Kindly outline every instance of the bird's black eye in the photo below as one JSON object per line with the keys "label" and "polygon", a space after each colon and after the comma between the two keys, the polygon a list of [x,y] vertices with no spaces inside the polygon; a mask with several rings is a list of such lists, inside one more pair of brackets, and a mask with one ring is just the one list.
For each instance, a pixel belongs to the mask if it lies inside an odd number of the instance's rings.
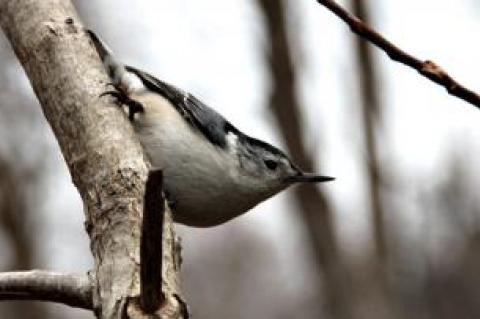
{"label": "bird's black eye", "polygon": [[271,170],[275,170],[277,168],[278,164],[276,161],[270,160],[265,160],[264,162],[267,168]]}

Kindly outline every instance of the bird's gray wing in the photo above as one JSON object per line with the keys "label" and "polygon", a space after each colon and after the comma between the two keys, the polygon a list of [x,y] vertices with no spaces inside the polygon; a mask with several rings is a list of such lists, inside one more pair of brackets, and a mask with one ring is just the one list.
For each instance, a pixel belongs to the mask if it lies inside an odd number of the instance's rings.
{"label": "bird's gray wing", "polygon": [[130,66],[126,66],[127,72],[131,72],[138,76],[143,83],[148,89],[161,95],[171,102],[176,109],[188,123],[197,129],[213,144],[223,148],[227,146],[226,133],[233,132],[241,134],[235,127],[222,116],[214,110],[206,105],[194,96],[186,92],[156,78],[147,73]]}

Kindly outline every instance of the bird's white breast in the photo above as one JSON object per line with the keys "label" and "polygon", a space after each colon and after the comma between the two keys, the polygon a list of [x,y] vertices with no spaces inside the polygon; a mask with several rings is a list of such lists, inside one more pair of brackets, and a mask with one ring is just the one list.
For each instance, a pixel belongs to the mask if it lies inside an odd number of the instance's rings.
{"label": "bird's white breast", "polygon": [[[156,94],[146,92],[130,96],[142,104],[145,110],[143,113],[137,113],[134,122],[134,126],[140,140],[154,168],[163,170],[166,190],[173,203],[175,220],[193,226],[212,226],[226,221],[242,213],[259,202],[249,197],[238,182],[238,159],[234,152],[234,148],[224,149],[212,144],[196,129],[192,127],[166,99]],[[231,135],[226,138],[230,146],[237,142],[235,136]]]}

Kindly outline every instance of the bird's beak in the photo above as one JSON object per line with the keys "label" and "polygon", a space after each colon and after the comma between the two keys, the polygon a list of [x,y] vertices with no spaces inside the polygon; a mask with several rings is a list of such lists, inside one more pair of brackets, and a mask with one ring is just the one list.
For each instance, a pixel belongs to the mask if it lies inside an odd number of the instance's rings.
{"label": "bird's beak", "polygon": [[326,182],[335,180],[335,178],[333,177],[316,175],[311,173],[301,173],[301,174],[294,176],[289,177],[285,180],[290,183],[311,183]]}

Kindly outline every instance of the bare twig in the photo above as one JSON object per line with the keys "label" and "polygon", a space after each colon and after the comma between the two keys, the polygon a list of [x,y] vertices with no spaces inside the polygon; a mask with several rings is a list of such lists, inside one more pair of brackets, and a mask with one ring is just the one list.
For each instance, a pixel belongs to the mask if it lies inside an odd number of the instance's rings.
{"label": "bare twig", "polygon": [[455,80],[439,66],[434,62],[430,60],[422,61],[402,50],[371,28],[357,17],[349,13],[333,0],[317,0],[318,3],[326,7],[346,23],[353,32],[375,45],[382,50],[393,60],[411,67],[430,80],[444,87],[450,94],[466,101],[480,109],[480,95],[460,84]]}
{"label": "bare twig", "polygon": [[77,307],[91,310],[93,309],[92,296],[92,286],[89,277],[85,275],[65,274],[39,270],[34,270],[30,271],[26,271],[8,272],[0,273],[0,300],[29,300],[46,301],[62,303],[73,307]]}
{"label": "bare twig", "polygon": [[162,261],[163,251],[162,243],[164,215],[164,201],[162,189],[163,178],[162,171],[154,171],[149,174],[146,184],[146,188],[144,200],[144,204],[140,253],[140,287],[141,291],[140,298],[140,304],[143,310],[147,313],[154,313],[162,304],[165,300],[162,290]]}

